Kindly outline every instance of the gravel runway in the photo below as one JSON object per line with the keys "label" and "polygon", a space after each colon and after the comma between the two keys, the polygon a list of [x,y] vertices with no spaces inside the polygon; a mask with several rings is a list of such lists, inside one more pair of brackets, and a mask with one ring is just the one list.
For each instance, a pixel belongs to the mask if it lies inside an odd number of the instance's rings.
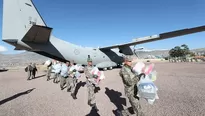
{"label": "gravel runway", "polygon": [[[65,90],[60,90],[59,84],[55,84],[51,81],[46,81],[45,72],[38,72],[37,75],[39,77],[29,81],[26,80],[27,72],[26,74],[23,70],[15,71],[0,72],[0,116],[84,116],[88,115],[93,116],[115,116],[112,110],[116,110],[118,108],[125,108],[130,106],[130,105],[124,93],[124,88],[122,82],[121,77],[119,77],[119,69],[115,69],[106,71],[105,72],[106,79],[101,82],[100,89],[96,94],[97,105],[100,111],[97,113],[92,111],[90,107],[87,104],[87,87],[86,89],[84,74],[79,80],[77,96],[78,100],[73,100],[69,93]],[[159,99],[155,101],[153,105],[150,105],[143,99],[140,100],[143,110],[146,116],[205,116],[205,63],[155,63],[156,69],[158,73],[158,77],[155,83],[159,90],[158,91]]]}

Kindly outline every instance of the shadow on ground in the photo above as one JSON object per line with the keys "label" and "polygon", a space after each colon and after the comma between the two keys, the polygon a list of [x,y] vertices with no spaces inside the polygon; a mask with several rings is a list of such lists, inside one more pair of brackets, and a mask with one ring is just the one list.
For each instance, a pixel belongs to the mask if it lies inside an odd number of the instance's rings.
{"label": "shadow on ground", "polygon": [[12,100],[17,98],[23,95],[29,94],[29,93],[35,89],[35,88],[31,89],[30,89],[26,91],[19,93],[16,94],[10,97],[0,101],[0,105],[1,105]]}
{"label": "shadow on ground", "polygon": [[44,74],[42,75],[36,76],[36,77],[32,79],[36,79],[46,76],[46,74]]}
{"label": "shadow on ground", "polygon": [[92,108],[89,114],[85,115],[88,116],[100,116],[96,111],[94,108]]}
{"label": "shadow on ground", "polygon": [[106,90],[105,93],[109,98],[110,100],[117,108],[116,110],[113,110],[113,112],[116,116],[117,115],[116,112],[118,109],[120,111],[124,109],[123,106],[123,105],[126,106],[126,99],[121,97],[122,95],[122,93],[114,90],[112,89],[107,88],[109,87],[105,87]]}
{"label": "shadow on ground", "polygon": [[77,83],[74,94],[77,96],[78,90],[81,88],[79,87],[84,87],[86,83],[86,82],[79,81],[81,82]]}

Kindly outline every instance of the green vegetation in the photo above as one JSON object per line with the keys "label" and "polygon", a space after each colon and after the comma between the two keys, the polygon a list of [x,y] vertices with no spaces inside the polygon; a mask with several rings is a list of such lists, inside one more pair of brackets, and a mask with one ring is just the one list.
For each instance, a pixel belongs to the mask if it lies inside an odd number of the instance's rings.
{"label": "green vegetation", "polygon": [[190,52],[190,56],[193,57],[196,55],[192,52]]}
{"label": "green vegetation", "polygon": [[185,44],[184,44],[180,46],[177,46],[173,48],[169,51],[169,56],[172,57],[187,57],[185,56],[190,55],[190,56],[193,55],[191,56],[196,55],[194,53],[190,52],[190,51],[189,47]]}
{"label": "green vegetation", "polygon": [[169,58],[168,57],[164,57],[165,60],[169,60]]}

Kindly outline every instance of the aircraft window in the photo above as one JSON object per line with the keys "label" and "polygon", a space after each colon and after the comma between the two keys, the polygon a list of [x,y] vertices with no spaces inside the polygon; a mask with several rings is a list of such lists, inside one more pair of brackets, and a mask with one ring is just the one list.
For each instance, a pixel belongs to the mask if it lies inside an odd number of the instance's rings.
{"label": "aircraft window", "polygon": [[105,58],[105,56],[102,57]]}

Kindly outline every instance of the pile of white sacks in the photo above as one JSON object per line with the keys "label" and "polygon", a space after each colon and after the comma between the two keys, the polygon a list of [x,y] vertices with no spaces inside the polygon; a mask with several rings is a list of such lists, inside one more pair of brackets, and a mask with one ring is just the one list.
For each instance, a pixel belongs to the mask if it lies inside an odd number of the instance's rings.
{"label": "pile of white sacks", "polygon": [[154,69],[154,64],[151,64],[147,66],[142,62],[138,62],[138,64],[137,62],[133,68],[133,71],[137,74],[145,73],[145,77],[141,77],[139,82],[135,85],[138,87],[138,94],[137,96],[141,98],[143,98],[147,100],[149,104],[153,104],[155,100],[155,99],[159,99],[158,95],[157,93],[158,89],[153,82],[155,81],[157,77],[157,73]]}

